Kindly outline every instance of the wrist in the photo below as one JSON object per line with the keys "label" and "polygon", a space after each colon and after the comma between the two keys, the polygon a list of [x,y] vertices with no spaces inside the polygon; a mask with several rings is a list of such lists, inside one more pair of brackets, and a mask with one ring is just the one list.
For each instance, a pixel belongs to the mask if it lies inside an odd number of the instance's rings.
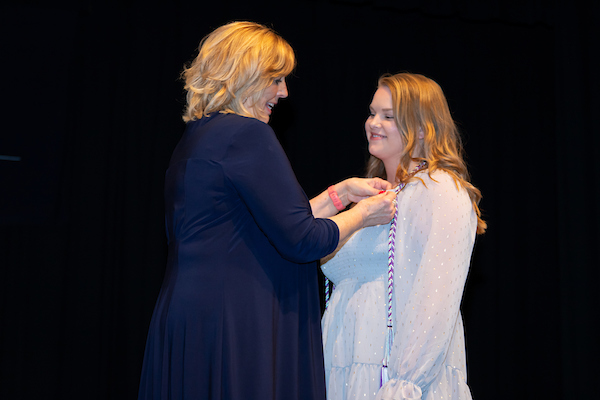
{"label": "wrist", "polygon": [[342,202],[344,206],[346,206],[352,202],[349,199],[349,195],[351,184],[350,186],[349,180],[353,178],[349,178],[337,183],[333,186],[337,193],[339,198]]}
{"label": "wrist", "polygon": [[357,218],[360,222],[359,223],[359,229],[361,229],[367,226],[366,220],[367,220],[368,211],[363,201],[358,203],[357,202],[354,208],[350,209],[358,214]]}
{"label": "wrist", "polygon": [[336,185],[331,185],[333,186],[328,187],[327,191],[330,199],[332,202],[335,208],[339,211],[341,211],[345,209],[345,207],[336,189]]}

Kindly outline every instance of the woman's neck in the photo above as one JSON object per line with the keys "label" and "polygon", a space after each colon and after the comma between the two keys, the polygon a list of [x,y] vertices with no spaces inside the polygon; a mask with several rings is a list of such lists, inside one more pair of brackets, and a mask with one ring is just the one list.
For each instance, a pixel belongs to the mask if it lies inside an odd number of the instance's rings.
{"label": "woman's neck", "polygon": [[[386,163],[384,162],[386,173],[388,183],[389,182],[395,186],[401,182],[397,181],[396,174],[399,164],[399,162],[390,163],[390,162]],[[407,173],[411,173],[420,163],[411,160],[408,168]]]}

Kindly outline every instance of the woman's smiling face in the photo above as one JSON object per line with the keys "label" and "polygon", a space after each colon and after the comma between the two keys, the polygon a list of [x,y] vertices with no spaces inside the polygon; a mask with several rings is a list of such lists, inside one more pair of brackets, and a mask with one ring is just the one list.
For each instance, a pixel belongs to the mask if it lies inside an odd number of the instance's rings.
{"label": "woman's smiling face", "polygon": [[370,112],[365,124],[365,128],[367,139],[369,144],[368,148],[370,154],[380,159],[386,164],[393,162],[399,163],[401,154],[405,146],[395,121],[391,91],[386,86],[380,86],[374,94],[370,107]]}
{"label": "woman's smiling face", "polygon": [[[263,94],[257,103],[252,106],[248,107],[248,110],[260,120],[268,124],[273,108],[281,98],[285,98],[288,96],[288,92],[285,77],[275,78],[271,85],[264,90]],[[260,110],[260,112],[256,111]]]}

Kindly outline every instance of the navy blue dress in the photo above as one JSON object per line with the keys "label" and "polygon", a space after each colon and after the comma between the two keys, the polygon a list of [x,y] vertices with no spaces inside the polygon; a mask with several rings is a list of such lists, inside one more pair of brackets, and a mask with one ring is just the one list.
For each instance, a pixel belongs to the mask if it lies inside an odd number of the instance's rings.
{"label": "navy blue dress", "polygon": [[216,114],[189,123],[172,157],[165,181],[166,223],[169,248],[167,270],[148,333],[138,399],[248,399],[325,399],[325,392],[316,260],[332,252],[338,244],[339,230],[331,220],[313,218],[308,198],[298,183],[287,158],[271,128],[261,121],[232,114]]}

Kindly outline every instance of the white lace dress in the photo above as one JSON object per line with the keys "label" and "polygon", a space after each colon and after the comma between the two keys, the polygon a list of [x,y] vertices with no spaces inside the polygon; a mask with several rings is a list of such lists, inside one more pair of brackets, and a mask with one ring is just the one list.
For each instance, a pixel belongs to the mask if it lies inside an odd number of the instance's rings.
{"label": "white lace dress", "polygon": [[393,341],[388,372],[390,380],[380,389],[381,370],[387,325],[388,225],[365,228],[355,234],[329,261],[322,265],[323,272],[335,285],[328,308],[322,320],[327,394],[328,400],[367,399],[425,399],[429,400],[472,399],[466,380],[466,363],[463,325],[460,310],[460,305],[474,243],[477,220],[468,195],[464,189],[459,190],[451,176],[440,170],[432,174],[433,181],[424,170],[417,174],[425,184],[417,180],[409,183],[398,195],[399,216],[397,225],[393,309]]}

